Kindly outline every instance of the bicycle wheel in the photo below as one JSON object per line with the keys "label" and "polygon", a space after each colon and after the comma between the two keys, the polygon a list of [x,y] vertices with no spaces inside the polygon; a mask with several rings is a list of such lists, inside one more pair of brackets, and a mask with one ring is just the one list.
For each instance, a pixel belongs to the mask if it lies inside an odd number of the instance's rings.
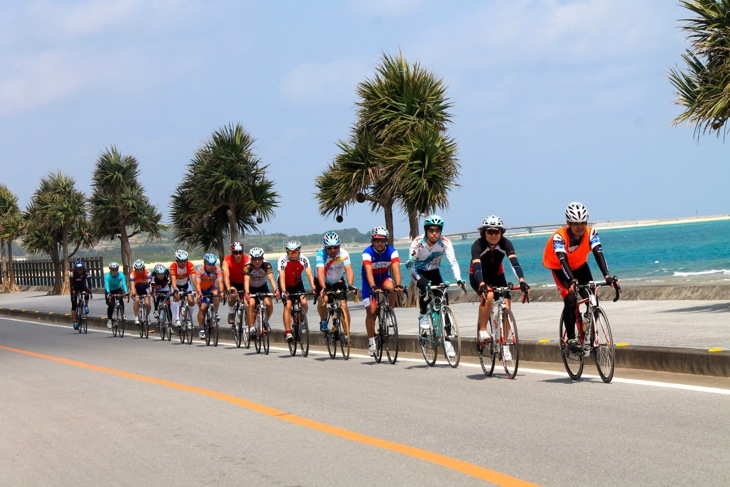
{"label": "bicycle wheel", "polygon": [[349,359],[350,350],[351,346],[349,328],[347,332],[345,329],[344,313],[342,309],[338,310],[339,317],[338,320],[339,325],[338,328],[338,333],[342,355],[345,360]]}
{"label": "bicycle wheel", "polygon": [[149,335],[149,317],[145,307],[144,316],[144,321],[141,322],[141,326],[143,333],[145,339],[148,339]]}
{"label": "bicycle wheel", "polygon": [[234,313],[234,322],[232,326],[232,335],[237,348],[241,348],[243,325],[242,327],[243,319],[243,308],[240,306],[238,304]]}
{"label": "bicycle wheel", "polygon": [[[490,377],[493,373],[495,367],[496,357],[495,339],[493,338],[487,343],[483,345],[480,344],[477,336],[477,344],[479,352],[479,358],[482,369],[486,376]],[[486,329],[490,337],[495,337],[495,329],[492,318],[489,318]]]}
{"label": "bicycle wheel", "polygon": [[334,359],[336,356],[336,342],[337,324],[334,315],[328,313],[327,320],[327,330],[325,333],[325,339],[327,346],[328,351],[330,358]]}
{"label": "bicycle wheel", "polygon": [[385,315],[384,331],[383,340],[383,347],[386,351],[388,358],[389,364],[395,364],[397,360],[399,351],[399,335],[397,319],[393,310],[389,309]]}
{"label": "bicycle wheel", "polygon": [[[447,361],[452,368],[458,367],[460,361],[461,351],[461,336],[459,330],[458,323],[453,313],[449,307],[444,307],[442,314],[444,321],[444,350]],[[446,353],[446,342],[448,341],[454,349],[454,356],[450,357],[448,353]]]}
{"label": "bicycle wheel", "polygon": [[259,320],[259,316],[257,313],[254,318],[254,327],[255,331],[250,334],[250,340],[254,342],[255,349],[257,353],[261,353],[262,342],[263,340],[261,324]]}
{"label": "bicycle wheel", "polygon": [[287,341],[288,346],[291,356],[295,356],[298,346],[299,334],[300,324],[293,322],[291,326],[291,331],[293,339],[291,341]]}
{"label": "bicycle wheel", "polygon": [[419,327],[419,340],[421,347],[422,354],[428,366],[434,366],[437,356],[437,351],[436,338],[434,334],[433,323],[432,324],[431,312],[428,313],[430,325],[427,331],[421,330]]}
{"label": "bicycle wheel", "polygon": [[568,347],[567,341],[568,339],[564,323],[563,317],[561,316],[559,328],[561,357],[568,374],[572,380],[579,380],[582,374],[584,365],[584,357],[582,352],[575,353],[571,353]]}
{"label": "bicycle wheel", "polygon": [[265,324],[264,318],[265,308],[262,308],[258,315],[259,323],[260,324],[259,328],[261,335],[262,346],[264,350],[265,355],[269,355],[270,345],[270,332],[266,329]]}
{"label": "bicycle wheel", "polygon": [[140,338],[144,338],[144,325],[143,327],[144,320],[144,316],[143,309],[144,303],[142,302],[141,301],[140,306],[137,315],[137,320],[139,321],[138,330],[139,336]]}
{"label": "bicycle wheel", "polygon": [[180,343],[184,345],[186,338],[186,324],[185,320],[186,310],[180,310],[178,315],[180,326],[177,330],[179,337]]}
{"label": "bicycle wheel", "polygon": [[123,338],[125,333],[125,329],[126,321],[124,315],[121,314],[121,310],[120,309],[119,329],[120,327],[119,334],[120,338]]}
{"label": "bicycle wheel", "polygon": [[502,346],[503,347],[502,360],[505,372],[510,379],[515,378],[519,364],[519,346],[518,331],[513,313],[507,308],[503,315],[503,330],[502,337],[503,341]]}
{"label": "bicycle wheel", "polygon": [[84,335],[88,333],[88,318],[86,314],[84,313],[79,324],[79,329],[81,333],[82,330]]}
{"label": "bicycle wheel", "polygon": [[593,315],[593,327],[592,348],[595,355],[597,370],[602,380],[606,383],[610,383],[614,374],[615,360],[615,345],[612,338],[612,334],[608,320],[605,313],[602,308],[594,308]]}
{"label": "bicycle wheel", "polygon": [[191,344],[193,339],[194,329],[192,318],[192,314],[190,308],[186,308],[184,316],[182,322],[183,330],[185,337],[186,343]]}
{"label": "bicycle wheel", "polygon": [[204,327],[203,327],[205,334],[204,343],[205,341],[206,346],[209,346],[211,342],[212,328],[212,322],[213,318],[210,310],[212,305],[213,304],[209,303],[204,316]]}
{"label": "bicycle wheel", "polygon": [[301,353],[303,357],[307,357],[308,355],[310,343],[308,321],[306,316],[303,312],[300,312],[299,329],[299,341],[301,349]]}
{"label": "bicycle wheel", "polygon": [[376,363],[380,363],[382,359],[382,355],[384,347],[384,345],[387,340],[387,334],[384,314],[378,309],[376,316],[375,333],[374,337],[375,353],[374,360],[375,358]]}

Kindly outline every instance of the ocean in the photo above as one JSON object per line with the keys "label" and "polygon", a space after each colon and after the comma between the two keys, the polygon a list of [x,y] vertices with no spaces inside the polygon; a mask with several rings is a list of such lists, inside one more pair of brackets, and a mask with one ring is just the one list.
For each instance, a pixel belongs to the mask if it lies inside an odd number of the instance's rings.
{"label": "ocean", "polygon": [[[725,284],[730,283],[730,220],[718,220],[701,222],[662,224],[629,228],[598,228],[599,234],[610,272],[626,284],[666,285],[720,283]],[[527,281],[532,287],[544,287],[555,286],[551,273],[542,266],[542,255],[545,244],[551,234],[523,235],[512,235],[506,234],[513,242]],[[472,240],[453,242],[463,278],[468,281],[468,273]],[[357,287],[361,286],[361,249],[346,247],[350,253]],[[454,280],[448,263],[444,258],[441,268],[442,274],[446,280]],[[600,277],[600,272],[591,254],[588,259],[595,279]],[[518,282],[505,258],[505,270],[508,281]],[[404,286],[410,282],[410,272],[401,264]],[[407,247],[396,246],[404,263],[407,258]],[[307,255],[313,263],[313,255]]]}

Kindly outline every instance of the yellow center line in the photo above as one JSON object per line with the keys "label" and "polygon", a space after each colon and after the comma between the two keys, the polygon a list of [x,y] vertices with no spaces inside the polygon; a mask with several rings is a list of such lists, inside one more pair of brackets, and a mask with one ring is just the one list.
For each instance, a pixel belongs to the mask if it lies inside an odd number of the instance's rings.
{"label": "yellow center line", "polygon": [[535,486],[535,484],[466,462],[422,449],[362,434],[298,416],[238,397],[216,391],[178,383],[114,369],[107,368],[63,358],[0,345],[0,349],[16,353],[61,363],[99,372],[105,373],[201,395],[227,402],[286,422],[352,441],[405,455],[438,465],[505,487],[520,487]]}

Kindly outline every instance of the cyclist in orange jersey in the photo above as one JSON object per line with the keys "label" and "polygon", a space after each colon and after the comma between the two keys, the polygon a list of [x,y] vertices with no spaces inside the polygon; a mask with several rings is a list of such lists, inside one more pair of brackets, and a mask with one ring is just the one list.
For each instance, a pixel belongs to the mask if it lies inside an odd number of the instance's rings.
{"label": "cyclist in orange jersey", "polygon": [[150,291],[151,274],[146,269],[144,261],[138,258],[133,264],[133,269],[130,275],[130,280],[132,295],[134,302],[135,325],[139,325],[139,302],[142,296],[144,296],[144,302],[147,309],[148,317],[151,310]]}

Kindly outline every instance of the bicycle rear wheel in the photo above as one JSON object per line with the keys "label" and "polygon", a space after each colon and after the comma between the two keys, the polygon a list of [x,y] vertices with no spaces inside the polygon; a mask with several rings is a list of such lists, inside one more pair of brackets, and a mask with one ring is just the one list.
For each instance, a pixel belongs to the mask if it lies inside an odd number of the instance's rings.
{"label": "bicycle rear wheel", "polygon": [[502,352],[502,360],[505,372],[510,379],[515,378],[519,364],[519,345],[518,332],[515,319],[511,310],[506,309],[503,315],[503,319],[502,323],[503,329],[502,337],[503,341],[502,346],[504,351],[505,349],[509,352]]}
{"label": "bicycle rear wheel", "polygon": [[342,355],[345,360],[349,360],[350,348],[351,347],[349,329],[347,332],[345,329],[344,313],[342,309],[338,309],[338,333]]}
{"label": "bicycle rear wheel", "polygon": [[571,353],[568,347],[567,340],[568,340],[567,333],[565,329],[564,320],[561,314],[559,329],[561,358],[568,374],[572,380],[579,380],[582,374],[584,365],[584,357],[582,351],[577,353]]}
{"label": "bicycle rear wheel", "polygon": [[482,369],[486,376],[491,376],[494,370],[496,359],[496,350],[494,337],[495,335],[495,328],[492,319],[489,318],[486,329],[491,338],[487,344],[480,344],[477,337],[477,345],[479,353],[479,358]]}
{"label": "bicycle rear wheel", "polygon": [[436,338],[434,334],[433,324],[430,311],[428,314],[430,322],[430,325],[427,331],[425,331],[419,328],[419,340],[421,347],[422,354],[428,366],[434,366],[437,356],[437,351]]}
{"label": "bicycle rear wheel", "polygon": [[598,372],[602,380],[606,383],[610,383],[614,374],[615,358],[615,345],[612,338],[612,334],[608,320],[604,311],[600,308],[594,308],[593,317],[593,334],[592,347],[595,354],[596,364]]}
{"label": "bicycle rear wheel", "polygon": [[[452,368],[458,367],[460,361],[461,349],[461,336],[459,330],[458,323],[453,313],[449,307],[444,307],[442,314],[444,321],[444,349],[446,360]],[[446,342],[449,341],[454,351],[454,356],[450,357],[448,353],[446,353]]]}
{"label": "bicycle rear wheel", "polygon": [[301,353],[303,357],[307,357],[308,355],[310,343],[308,321],[306,315],[302,312],[300,312],[299,329],[299,341],[301,349]]}

